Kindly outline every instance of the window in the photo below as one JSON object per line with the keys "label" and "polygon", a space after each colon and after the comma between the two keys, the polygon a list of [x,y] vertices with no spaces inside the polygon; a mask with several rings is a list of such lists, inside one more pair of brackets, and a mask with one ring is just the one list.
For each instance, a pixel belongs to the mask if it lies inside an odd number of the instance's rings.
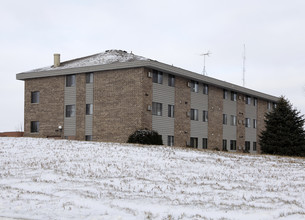
{"label": "window", "polygon": [[163,82],[163,72],[157,71],[158,70],[153,70],[153,82],[155,83],[162,84]]}
{"label": "window", "polygon": [[208,120],[208,111],[205,111],[204,109],[203,114],[203,122],[207,122]]}
{"label": "window", "polygon": [[168,117],[174,118],[174,105],[168,105]]}
{"label": "window", "polygon": [[86,135],[85,138],[86,141],[92,141],[92,135]]}
{"label": "window", "polygon": [[168,136],[168,140],[167,143],[168,141],[167,145],[170,146],[174,146],[174,136]]}
{"label": "window", "polygon": [[152,105],[152,114],[158,116],[162,116],[162,103],[153,102]]}
{"label": "window", "polygon": [[198,93],[198,82],[196,81],[191,81],[190,86],[191,84],[191,92],[195,92]]}
{"label": "window", "polygon": [[253,142],[253,151],[254,151],[258,150],[256,148],[256,142]]}
{"label": "window", "polygon": [[257,120],[255,119],[253,119],[253,128],[256,128],[257,126]]}
{"label": "window", "polygon": [[209,95],[208,94],[208,85],[207,84],[203,84],[203,94]]}
{"label": "window", "polygon": [[207,149],[208,147],[208,139],[207,138],[203,138],[202,141],[202,145],[203,149]]}
{"label": "window", "polygon": [[75,115],[75,105],[66,105],[66,117],[74,117]]}
{"label": "window", "polygon": [[248,152],[250,151],[250,142],[249,141],[245,141],[245,151],[249,151]]}
{"label": "window", "polygon": [[191,120],[193,120],[198,121],[198,109],[191,109]]}
{"label": "window", "polygon": [[31,133],[39,133],[39,121],[31,121]]}
{"label": "window", "polygon": [[226,125],[227,125],[227,114],[223,114],[223,124]]}
{"label": "window", "polygon": [[190,147],[197,148],[198,148],[198,138],[192,137],[190,139]]}
{"label": "window", "polygon": [[228,97],[228,91],[224,89],[223,90],[223,99],[227,99]]}
{"label": "window", "polygon": [[168,76],[168,86],[175,87],[175,76],[170,74]]}
{"label": "window", "polygon": [[93,104],[86,104],[86,115],[92,115],[93,113]]}
{"label": "window", "polygon": [[232,115],[231,116],[231,124],[232,126],[236,126],[236,116]]}
{"label": "window", "polygon": [[249,118],[245,118],[245,127],[251,128],[250,127],[250,119]]}
{"label": "window", "polygon": [[225,139],[223,139],[223,143],[222,148],[223,151],[227,151],[227,140]]}
{"label": "window", "polygon": [[267,109],[270,110],[271,108],[271,102],[268,101],[267,104]]}
{"label": "window", "polygon": [[236,140],[230,140],[230,150],[236,150]]}
{"label": "window", "polygon": [[232,101],[236,101],[237,99],[237,93],[235,92],[231,92],[231,99]]}
{"label": "window", "polygon": [[256,106],[257,106],[257,98],[254,98],[254,100],[253,105]]}
{"label": "window", "polygon": [[277,105],[276,103],[273,103],[273,107],[274,109],[278,106]]}
{"label": "window", "polygon": [[250,105],[251,103],[251,97],[250,96],[246,96],[246,104]]}
{"label": "window", "polygon": [[87,84],[92,83],[93,83],[93,73],[86,73],[86,82]]}
{"label": "window", "polygon": [[31,92],[31,103],[39,103],[40,92],[38,91],[33,91],[35,92]]}
{"label": "window", "polygon": [[66,78],[66,87],[74,87],[75,85],[75,75],[67,75]]}

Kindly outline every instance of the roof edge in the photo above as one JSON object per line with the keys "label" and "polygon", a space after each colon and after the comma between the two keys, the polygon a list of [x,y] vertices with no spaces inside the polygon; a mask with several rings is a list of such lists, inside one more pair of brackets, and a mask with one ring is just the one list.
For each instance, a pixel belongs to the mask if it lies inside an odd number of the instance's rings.
{"label": "roof edge", "polygon": [[68,75],[69,74],[74,74],[92,72],[103,71],[117,69],[125,69],[132,68],[145,67],[155,69],[175,75],[202,82],[209,84],[226,89],[235,91],[239,91],[245,94],[258,97],[268,100],[278,102],[279,97],[274,96],[270,95],[250,89],[227,82],[203,75],[190,71],[177,67],[156,61],[150,60],[137,60],[139,61],[125,62],[117,62],[109,64],[97,65],[82,67],[53,70],[42,71],[38,72],[34,71],[30,72],[24,72],[16,74],[16,80],[25,80],[35,78],[47,77]]}

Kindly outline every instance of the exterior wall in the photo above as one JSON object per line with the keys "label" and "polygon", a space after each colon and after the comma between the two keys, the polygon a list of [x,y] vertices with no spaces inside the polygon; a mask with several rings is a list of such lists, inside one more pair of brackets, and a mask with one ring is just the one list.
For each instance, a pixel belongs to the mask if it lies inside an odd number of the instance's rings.
{"label": "exterior wall", "polygon": [[[31,137],[49,137],[60,136],[62,135],[60,131],[58,131],[58,126],[64,126],[64,98],[65,76],[57,76],[55,77],[51,77],[31,79],[25,80],[25,85],[24,124],[24,136]],[[31,104],[31,92],[39,90],[40,94],[39,104]],[[31,121],[39,121],[39,133],[31,133]]]}
{"label": "exterior wall", "polygon": [[[71,87],[66,87],[66,84],[64,84],[64,136],[69,138],[70,139],[75,139],[76,133],[76,117],[65,117],[65,111],[66,105],[76,105],[76,97],[77,93],[76,89],[77,85],[77,79],[76,82],[75,86]],[[77,113],[77,108],[76,111]]]}
{"label": "exterior wall", "polygon": [[262,131],[265,130],[265,123],[264,121],[266,112],[268,111],[267,108],[267,102],[266,100],[258,99],[257,114],[257,153],[261,153],[261,148],[259,144],[259,137]]}
{"label": "exterior wall", "polygon": [[223,131],[222,121],[223,113],[223,90],[220,88],[213,86],[209,85],[209,96],[208,103],[209,109],[208,136],[208,149],[222,149]]}
{"label": "exterior wall", "polygon": [[208,122],[203,122],[203,110],[208,111],[208,95],[204,94],[203,93],[203,87],[202,83],[199,83],[198,89],[198,93],[194,92],[191,92],[191,108],[196,109],[198,109],[198,121],[192,120],[191,121],[191,129],[190,133],[191,133],[190,137],[197,137],[198,139],[198,148],[202,148],[202,138],[208,138]]}
{"label": "exterior wall", "polygon": [[149,72],[152,70],[145,68],[144,71],[140,77],[141,80],[143,100],[142,99],[143,106],[142,104],[141,119],[141,128],[152,130],[152,115],[151,111],[148,111],[148,106],[150,105],[151,107],[152,103],[152,90],[153,92],[152,85],[153,87],[152,78],[147,77]]}
{"label": "exterior wall", "polygon": [[228,95],[227,99],[223,99],[223,114],[226,114],[227,116],[227,124],[225,125],[223,125],[223,139],[227,140],[227,150],[230,151],[230,140],[236,140],[237,128],[236,126],[231,125],[231,115],[232,115],[236,116],[237,108],[237,103],[236,101],[232,101],[230,97],[230,91],[228,91]]}
{"label": "exterior wall", "polygon": [[256,153],[256,151],[253,151],[253,142],[257,142],[257,128],[253,128],[253,119],[256,119],[257,121],[257,106],[254,106],[253,102],[253,98],[251,98],[251,104],[246,104],[245,107],[245,118],[249,118],[250,120],[250,127],[246,127],[245,130],[245,141],[250,141],[250,153]]}
{"label": "exterior wall", "polygon": [[236,111],[237,119],[237,128],[236,145],[236,149],[238,152],[242,152],[245,147],[245,108],[245,103],[244,98],[246,97],[242,94],[238,93],[237,96],[237,113]]}
{"label": "exterior wall", "polygon": [[[127,142],[129,135],[139,128],[143,128],[143,124],[151,130],[151,124],[149,127],[149,122],[151,123],[151,111],[149,115],[143,112],[148,110],[143,110],[143,104],[147,97],[145,94],[146,89],[143,88],[148,84],[153,82],[146,80],[147,74],[144,68],[133,68],[131,69],[106,71],[94,73],[94,103],[93,126],[93,141]],[[142,118],[145,118],[145,123],[142,123]]]}
{"label": "exterior wall", "polygon": [[174,128],[175,146],[186,146],[186,143],[188,143],[190,139],[190,117],[187,116],[187,114],[190,110],[191,106],[190,99],[191,101],[191,92],[189,87],[187,86],[188,80],[183,78],[179,77],[176,76],[175,83],[175,121]]}
{"label": "exterior wall", "polygon": [[77,74],[76,77],[76,130],[76,139],[79,140],[85,140],[85,126],[86,106],[86,74]]}
{"label": "exterior wall", "polygon": [[174,105],[175,103],[175,87],[168,86],[168,75],[165,73],[163,73],[163,84],[153,83],[152,88],[153,88],[153,92],[152,101],[155,102],[162,103],[162,116],[160,116],[152,115],[152,129],[156,131],[161,135],[162,135],[163,143],[165,146],[167,143],[167,138],[170,134],[170,136],[174,136],[174,124],[175,118],[168,117],[168,105]]}
{"label": "exterior wall", "polygon": [[[93,116],[91,115],[86,115],[85,118],[85,135],[92,135],[93,133]],[[93,104],[93,83],[88,83],[90,84],[86,84],[86,104]],[[94,109],[94,104],[93,107]],[[93,113],[94,115],[94,110]]]}

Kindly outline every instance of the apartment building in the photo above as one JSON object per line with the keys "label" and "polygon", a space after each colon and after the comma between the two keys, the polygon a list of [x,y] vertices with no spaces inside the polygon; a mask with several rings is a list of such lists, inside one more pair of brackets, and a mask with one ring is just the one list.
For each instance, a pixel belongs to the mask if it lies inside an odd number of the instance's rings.
{"label": "apartment building", "polygon": [[264,116],[266,112],[271,110],[278,100],[276,97],[176,67],[119,50],[109,50],[101,53],[64,62],[60,62],[60,54],[54,54],[54,65],[17,74],[16,78],[25,82],[24,136],[35,137],[51,137],[92,141],[126,142],[129,135],[138,129],[153,129],[162,135],[163,143],[170,146],[190,146],[195,148],[214,149],[233,151],[247,151],[253,153],[260,153],[258,140],[260,133],[264,128]]}

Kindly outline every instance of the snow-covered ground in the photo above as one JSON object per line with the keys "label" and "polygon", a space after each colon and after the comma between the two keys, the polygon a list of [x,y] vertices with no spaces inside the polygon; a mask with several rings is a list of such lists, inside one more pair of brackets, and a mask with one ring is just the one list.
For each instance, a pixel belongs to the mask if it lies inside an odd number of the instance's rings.
{"label": "snow-covered ground", "polygon": [[226,153],[157,146],[135,146],[126,144],[83,142],[60,140],[23,138],[0,138],[0,219],[76,219],[248,219],[305,219],[305,159],[295,158]]}

